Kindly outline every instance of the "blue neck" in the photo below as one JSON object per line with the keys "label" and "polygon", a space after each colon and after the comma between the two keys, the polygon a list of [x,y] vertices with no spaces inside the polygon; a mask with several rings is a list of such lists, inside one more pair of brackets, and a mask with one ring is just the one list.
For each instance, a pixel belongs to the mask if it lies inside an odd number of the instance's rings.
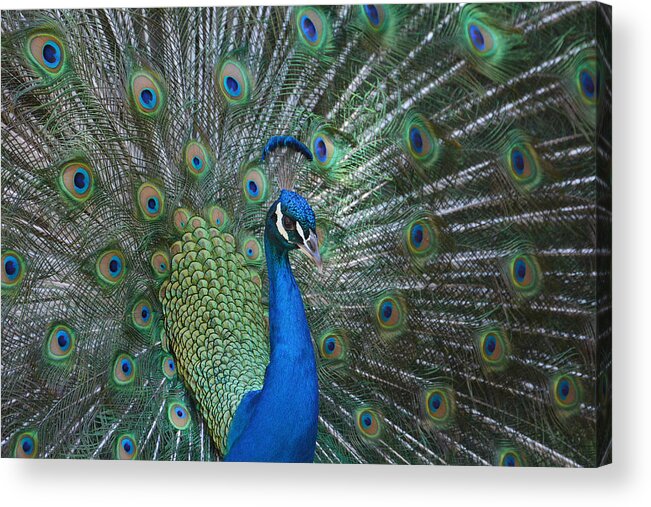
{"label": "blue neck", "polygon": [[288,257],[288,251],[274,246],[265,236],[265,248],[268,274],[270,283],[269,298],[269,309],[271,360],[268,370],[284,364],[283,360],[276,364],[275,359],[308,355],[314,363],[314,357],[310,333],[300,292],[292,272]]}
{"label": "blue neck", "polygon": [[265,230],[265,252],[270,286],[269,299],[270,347],[270,361],[267,367],[262,390],[250,393],[244,398],[235,415],[229,437],[231,445],[226,457],[230,461],[276,461],[313,462],[318,420],[318,385],[314,352],[308,325],[300,292],[289,264],[288,251],[271,240]]}

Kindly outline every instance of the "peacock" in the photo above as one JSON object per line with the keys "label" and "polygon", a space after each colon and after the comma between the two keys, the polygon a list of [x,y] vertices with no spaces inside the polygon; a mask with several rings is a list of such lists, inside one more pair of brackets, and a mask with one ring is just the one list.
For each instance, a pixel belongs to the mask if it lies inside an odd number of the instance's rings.
{"label": "peacock", "polygon": [[4,11],[2,17],[2,457],[586,467],[610,463],[610,127],[610,7],[589,3],[441,4]]}

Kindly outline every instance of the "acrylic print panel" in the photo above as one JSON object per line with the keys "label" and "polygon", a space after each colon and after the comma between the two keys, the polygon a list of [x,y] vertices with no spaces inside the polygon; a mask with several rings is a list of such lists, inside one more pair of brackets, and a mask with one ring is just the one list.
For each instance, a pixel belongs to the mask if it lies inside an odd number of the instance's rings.
{"label": "acrylic print panel", "polygon": [[471,5],[445,4],[92,10],[3,11],[2,19],[2,457],[263,461],[587,467],[610,463],[610,8],[594,3]]}

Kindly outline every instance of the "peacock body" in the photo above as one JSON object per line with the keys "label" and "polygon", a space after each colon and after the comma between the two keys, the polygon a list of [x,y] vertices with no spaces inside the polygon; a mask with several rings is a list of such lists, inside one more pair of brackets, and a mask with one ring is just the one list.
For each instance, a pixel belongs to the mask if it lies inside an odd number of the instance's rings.
{"label": "peacock body", "polygon": [[596,466],[610,461],[609,197],[610,193],[610,9],[595,3],[458,5],[458,4],[26,11],[2,12],[2,456],[26,457],[564,466]]}

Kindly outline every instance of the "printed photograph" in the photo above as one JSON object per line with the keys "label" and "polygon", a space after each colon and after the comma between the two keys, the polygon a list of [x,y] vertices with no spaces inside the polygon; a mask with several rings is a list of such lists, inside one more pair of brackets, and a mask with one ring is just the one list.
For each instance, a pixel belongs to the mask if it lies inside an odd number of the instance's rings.
{"label": "printed photograph", "polygon": [[276,6],[31,10],[2,10],[1,270],[1,452],[2,458],[399,464],[531,467],[596,467],[611,463],[611,8],[595,2],[543,3]]}

